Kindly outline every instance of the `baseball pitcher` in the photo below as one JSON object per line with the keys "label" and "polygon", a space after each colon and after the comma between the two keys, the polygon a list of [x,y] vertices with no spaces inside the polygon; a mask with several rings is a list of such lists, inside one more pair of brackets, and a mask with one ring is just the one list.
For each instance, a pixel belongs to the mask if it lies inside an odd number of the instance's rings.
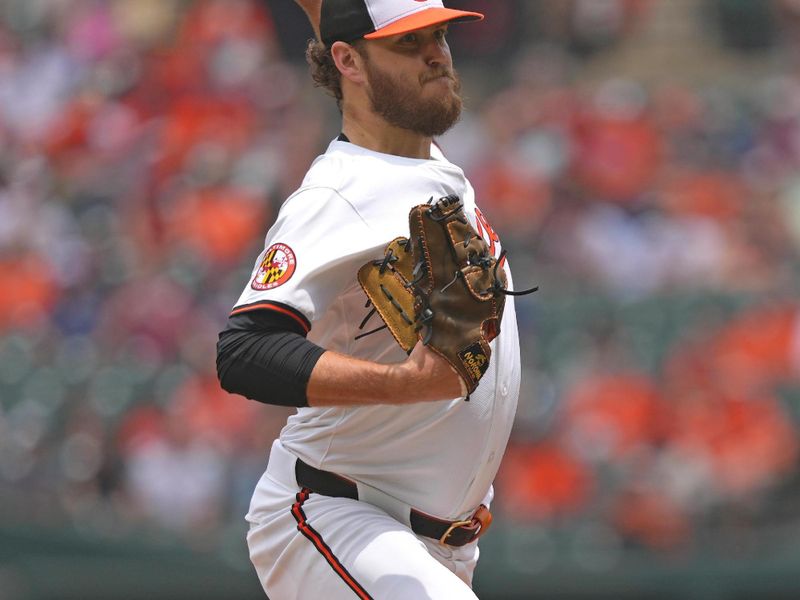
{"label": "baseball pitcher", "polygon": [[318,37],[306,49],[313,79],[334,97],[342,113],[342,132],[312,164],[300,188],[284,202],[218,343],[217,372],[224,389],[264,403],[298,407],[271,448],[267,469],[256,487],[247,517],[249,554],[267,595],[274,600],[367,598],[452,600],[476,598],[471,588],[480,537],[491,523],[492,485],[512,427],[520,380],[519,347],[511,275],[499,238],[477,206],[474,191],[461,169],[447,160],[433,140],[456,124],[463,106],[447,40],[449,25],[483,19],[481,14],[445,8],[440,0],[322,0],[304,3]]}

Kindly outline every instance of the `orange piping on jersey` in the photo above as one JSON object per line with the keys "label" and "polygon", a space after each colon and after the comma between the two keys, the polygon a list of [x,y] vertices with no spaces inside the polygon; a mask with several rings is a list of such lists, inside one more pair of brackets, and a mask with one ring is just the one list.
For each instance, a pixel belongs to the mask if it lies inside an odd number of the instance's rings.
{"label": "orange piping on jersey", "polygon": [[231,316],[248,312],[254,310],[267,309],[275,311],[289,316],[298,322],[306,333],[310,332],[310,327],[306,324],[304,320],[292,311],[288,309],[277,306],[269,302],[262,302],[260,303],[252,304],[235,309],[231,312]]}

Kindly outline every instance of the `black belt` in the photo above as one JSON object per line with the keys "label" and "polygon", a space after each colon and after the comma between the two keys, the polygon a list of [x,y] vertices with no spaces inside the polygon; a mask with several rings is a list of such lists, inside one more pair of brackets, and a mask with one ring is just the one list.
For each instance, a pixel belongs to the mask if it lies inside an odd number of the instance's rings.
{"label": "black belt", "polygon": [[[412,508],[410,512],[410,524],[413,531],[417,534],[437,540],[449,546],[460,547],[475,540],[488,530],[491,520],[491,514],[485,506],[481,505],[470,520],[452,521],[442,520]],[[355,482],[334,473],[314,468],[297,458],[295,469],[297,483],[302,487],[322,495],[334,497],[343,497],[358,500],[358,490]]]}

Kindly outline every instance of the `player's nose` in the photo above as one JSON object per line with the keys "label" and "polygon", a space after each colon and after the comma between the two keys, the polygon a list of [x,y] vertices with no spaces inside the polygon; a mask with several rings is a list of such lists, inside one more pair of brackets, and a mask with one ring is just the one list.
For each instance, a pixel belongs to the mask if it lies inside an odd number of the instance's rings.
{"label": "player's nose", "polygon": [[449,48],[445,41],[431,37],[424,45],[423,50],[425,61],[428,66],[435,67],[441,65],[449,67],[451,63]]}

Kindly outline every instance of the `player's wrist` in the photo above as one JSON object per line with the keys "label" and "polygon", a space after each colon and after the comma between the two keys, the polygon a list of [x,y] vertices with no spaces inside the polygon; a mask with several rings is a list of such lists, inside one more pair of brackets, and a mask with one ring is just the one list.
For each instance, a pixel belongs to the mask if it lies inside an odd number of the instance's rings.
{"label": "player's wrist", "polygon": [[444,359],[435,352],[420,342],[416,345],[408,359],[402,364],[404,369],[402,382],[408,393],[416,394],[409,401],[414,402],[447,400],[465,396],[467,392],[465,383],[452,366]]}

